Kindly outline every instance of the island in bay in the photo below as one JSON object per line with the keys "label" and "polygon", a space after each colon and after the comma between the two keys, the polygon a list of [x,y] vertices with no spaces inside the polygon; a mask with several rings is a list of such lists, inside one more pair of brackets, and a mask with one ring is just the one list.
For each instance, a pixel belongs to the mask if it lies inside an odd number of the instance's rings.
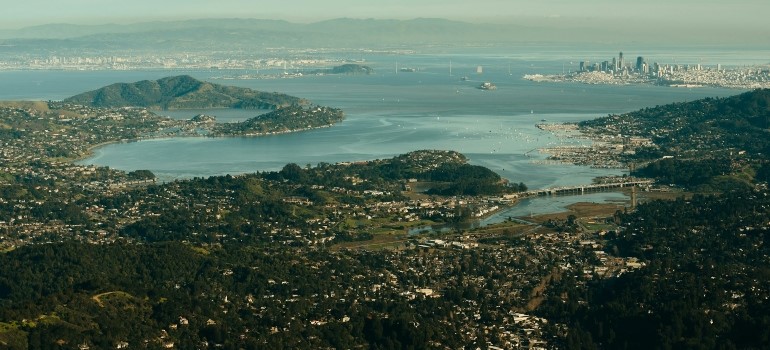
{"label": "island in bay", "polygon": [[341,109],[312,105],[308,100],[281,93],[269,93],[241,87],[228,86],[201,81],[187,75],[164,77],[155,81],[145,80],[133,83],[118,83],[63,99],[61,103],[65,105],[75,105],[99,108],[139,108],[168,110],[173,109],[214,109],[221,108],[267,110],[271,111],[236,123],[217,123],[215,116],[199,115],[189,120],[164,120],[157,129],[145,132],[141,137],[192,136],[250,136],[292,132],[330,126],[345,119]]}
{"label": "island in bay", "polygon": [[219,108],[255,109],[274,109],[294,105],[308,105],[309,101],[296,97],[280,93],[273,93],[258,91],[247,88],[221,85],[198,80],[188,75],[182,75],[162,78],[154,81],[146,80],[130,83],[118,83],[80,94],[64,99],[63,102],[96,107],[141,107],[153,109],[196,109]]}

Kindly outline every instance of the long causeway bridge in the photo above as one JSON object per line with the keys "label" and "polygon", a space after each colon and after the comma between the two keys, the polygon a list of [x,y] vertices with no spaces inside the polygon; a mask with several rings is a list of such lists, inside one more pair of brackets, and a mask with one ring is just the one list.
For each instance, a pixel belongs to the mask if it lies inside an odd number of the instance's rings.
{"label": "long causeway bridge", "polygon": [[654,182],[651,180],[635,180],[637,181],[632,181],[608,183],[571,186],[555,187],[533,190],[527,191],[522,194],[525,196],[537,196],[560,195],[578,195],[593,192],[599,192],[619,188],[634,186],[649,185]]}

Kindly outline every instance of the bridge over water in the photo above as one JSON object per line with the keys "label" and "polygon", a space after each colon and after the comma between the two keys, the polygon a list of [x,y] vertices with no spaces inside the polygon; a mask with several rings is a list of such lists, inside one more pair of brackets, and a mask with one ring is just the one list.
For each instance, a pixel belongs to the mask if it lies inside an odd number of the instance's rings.
{"label": "bridge over water", "polygon": [[648,185],[652,184],[653,180],[634,180],[636,181],[631,181],[608,183],[584,185],[568,186],[555,187],[533,190],[528,191],[521,193],[525,196],[537,196],[560,195],[578,195],[593,192],[597,192],[620,188],[633,186]]}

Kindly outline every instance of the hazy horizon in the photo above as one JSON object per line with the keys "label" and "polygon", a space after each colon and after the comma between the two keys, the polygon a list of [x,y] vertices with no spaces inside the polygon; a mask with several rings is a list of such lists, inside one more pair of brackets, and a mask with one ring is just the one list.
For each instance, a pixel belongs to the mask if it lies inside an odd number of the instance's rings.
{"label": "hazy horizon", "polygon": [[665,0],[653,0],[621,3],[609,0],[590,0],[579,2],[556,0],[533,2],[518,0],[482,0],[474,2],[459,0],[392,0],[385,3],[363,2],[352,0],[333,0],[322,2],[310,0],[287,0],[280,2],[259,3],[243,0],[228,0],[213,2],[204,0],[164,1],[137,0],[131,2],[115,1],[73,0],[65,2],[46,0],[29,0],[6,7],[0,17],[0,29],[13,30],[39,25],[59,23],[88,25],[140,23],[150,21],[169,21],[208,18],[247,18],[284,20],[297,23],[309,23],[338,18],[375,19],[389,19],[440,18],[475,23],[503,23],[513,21],[530,21],[547,20],[549,25],[570,25],[603,22],[625,23],[630,26],[674,26],[705,29],[712,27],[723,29],[736,28],[767,30],[765,15],[770,9],[770,2],[756,0],[738,0],[734,2],[682,0],[672,3]]}

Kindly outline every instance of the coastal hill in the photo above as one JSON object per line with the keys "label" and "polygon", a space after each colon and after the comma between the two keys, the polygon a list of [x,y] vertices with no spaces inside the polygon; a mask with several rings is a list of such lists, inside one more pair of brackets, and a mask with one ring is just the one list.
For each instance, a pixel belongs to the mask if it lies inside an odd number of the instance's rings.
{"label": "coastal hill", "polygon": [[613,115],[579,123],[581,131],[601,140],[623,139],[623,147],[632,147],[635,143],[648,144],[637,148],[632,152],[624,152],[625,161],[644,166],[636,169],[635,174],[658,179],[665,183],[706,190],[725,190],[753,179],[763,181],[770,179],[770,167],[767,156],[770,152],[770,142],[767,137],[770,126],[770,89],[757,89],[726,98],[709,98],[654,107],[619,115]]}
{"label": "coastal hill", "polygon": [[290,95],[257,91],[247,88],[227,86],[201,81],[187,75],[167,77],[155,81],[145,80],[133,83],[118,83],[70,97],[63,101],[66,102],[96,107],[112,108],[117,107],[143,107],[155,109],[195,109],[218,108],[257,109],[274,109],[294,105],[307,105],[308,101]]}
{"label": "coastal hill", "polygon": [[733,96],[724,98],[707,98],[686,102],[676,103],[644,109],[620,115],[610,115],[606,117],[581,122],[580,126],[593,132],[609,135],[620,135],[650,138],[665,155],[699,157],[705,152],[715,153],[742,150],[755,154],[766,153],[770,148],[770,144],[766,140],[767,130],[770,126],[770,89],[757,89]]}

